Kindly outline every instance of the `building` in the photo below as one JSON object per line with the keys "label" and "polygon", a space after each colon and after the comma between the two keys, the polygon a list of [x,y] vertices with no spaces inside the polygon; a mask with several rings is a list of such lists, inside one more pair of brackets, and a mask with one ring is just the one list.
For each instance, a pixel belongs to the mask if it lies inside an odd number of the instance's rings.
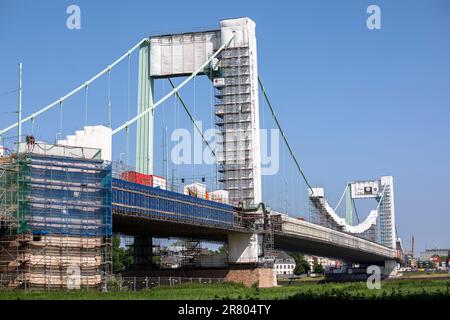
{"label": "building", "polygon": [[417,267],[417,259],[413,257],[414,256],[410,253],[406,254],[405,255],[404,262],[406,266],[412,268],[412,269],[416,269]]}
{"label": "building", "polygon": [[163,269],[173,269],[180,268],[182,265],[183,257],[179,255],[170,255],[166,256],[162,256],[161,258],[160,267]]}
{"label": "building", "polygon": [[419,260],[423,261],[427,261],[431,259],[436,256],[443,257],[449,257],[450,253],[450,249],[440,249],[436,248],[434,249],[426,249],[425,251],[421,252],[419,256]]}
{"label": "building", "polygon": [[446,271],[449,263],[450,263],[450,249],[442,249],[437,248],[433,249],[427,249],[420,253],[417,265],[419,269],[432,269],[437,270]]}
{"label": "building", "polygon": [[128,248],[132,246],[133,246],[134,242],[134,237],[125,235],[121,235],[120,238],[120,247],[123,248]]}
{"label": "building", "polygon": [[276,272],[276,274],[281,276],[284,275],[293,275],[296,264],[295,265],[295,260],[290,256],[284,252],[279,252],[278,256],[275,258],[274,269]]}

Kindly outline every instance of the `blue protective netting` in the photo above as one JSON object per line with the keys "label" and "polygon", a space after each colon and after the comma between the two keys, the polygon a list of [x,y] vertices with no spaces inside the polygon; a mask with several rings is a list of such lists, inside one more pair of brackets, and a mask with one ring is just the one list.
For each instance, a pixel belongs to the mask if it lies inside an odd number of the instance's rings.
{"label": "blue protective netting", "polygon": [[198,198],[158,188],[151,187],[119,179],[113,179],[113,191],[112,195],[113,209],[122,212],[131,216],[137,214],[141,216],[146,216],[151,219],[162,220],[169,220],[184,223],[208,225],[224,228],[232,228],[234,224],[234,207],[229,205],[208,200]]}
{"label": "blue protective netting", "polygon": [[84,236],[110,236],[112,232],[111,181],[111,165],[100,160],[96,160],[28,154],[23,161],[20,172],[20,187],[19,206],[23,220],[23,231],[30,231],[34,234],[58,234]]}

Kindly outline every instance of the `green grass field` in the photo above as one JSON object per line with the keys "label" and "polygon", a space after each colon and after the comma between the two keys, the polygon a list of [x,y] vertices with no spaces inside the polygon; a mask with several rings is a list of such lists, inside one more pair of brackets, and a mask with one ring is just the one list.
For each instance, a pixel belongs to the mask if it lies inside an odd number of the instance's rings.
{"label": "green grass field", "polygon": [[402,277],[405,278],[412,278],[410,279],[417,278],[449,278],[450,280],[450,273],[448,272],[404,272]]}
{"label": "green grass field", "polygon": [[348,299],[450,299],[450,280],[400,280],[383,282],[381,290],[367,290],[365,283],[353,283],[309,284],[260,289],[256,288],[246,288],[239,284],[228,283],[204,285],[180,285],[173,287],[165,287],[135,292],[110,292],[104,293],[93,291],[56,291],[46,292],[0,291],[0,299],[17,299],[74,300],[85,299],[89,300],[120,299],[140,300],[145,299],[165,300],[170,299],[189,300],[198,299],[202,300],[221,299]]}

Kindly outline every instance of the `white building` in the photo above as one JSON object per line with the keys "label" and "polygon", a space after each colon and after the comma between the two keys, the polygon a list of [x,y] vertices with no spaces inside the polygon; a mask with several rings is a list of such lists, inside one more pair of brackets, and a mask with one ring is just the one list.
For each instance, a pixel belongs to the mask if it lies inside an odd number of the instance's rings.
{"label": "white building", "polygon": [[123,248],[127,248],[133,246],[134,242],[134,237],[125,235],[121,235],[120,238],[120,247]]}
{"label": "white building", "polygon": [[294,259],[290,256],[284,252],[279,252],[279,253],[275,260],[274,267],[275,271],[277,275],[293,275],[294,270],[296,265]]}

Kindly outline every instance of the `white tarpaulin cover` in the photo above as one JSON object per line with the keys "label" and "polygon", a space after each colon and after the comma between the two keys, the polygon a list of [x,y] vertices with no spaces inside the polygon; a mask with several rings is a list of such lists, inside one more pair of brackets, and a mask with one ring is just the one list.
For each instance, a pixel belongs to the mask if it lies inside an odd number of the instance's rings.
{"label": "white tarpaulin cover", "polygon": [[376,224],[377,219],[378,215],[378,210],[371,210],[367,218],[361,223],[355,226],[349,225],[346,223],[345,219],[338,216],[335,211],[328,203],[324,196],[324,188],[313,188],[313,192],[310,191],[310,199],[316,203],[314,204],[321,206],[321,209],[326,212],[326,214],[334,220],[339,226],[343,227],[343,232],[356,233],[362,233],[368,230],[372,225]]}
{"label": "white tarpaulin cover", "polygon": [[201,66],[221,45],[220,31],[205,31],[203,32],[198,32],[179,34],[158,36],[150,38],[150,75],[153,77],[166,77],[179,76],[191,74]]}

